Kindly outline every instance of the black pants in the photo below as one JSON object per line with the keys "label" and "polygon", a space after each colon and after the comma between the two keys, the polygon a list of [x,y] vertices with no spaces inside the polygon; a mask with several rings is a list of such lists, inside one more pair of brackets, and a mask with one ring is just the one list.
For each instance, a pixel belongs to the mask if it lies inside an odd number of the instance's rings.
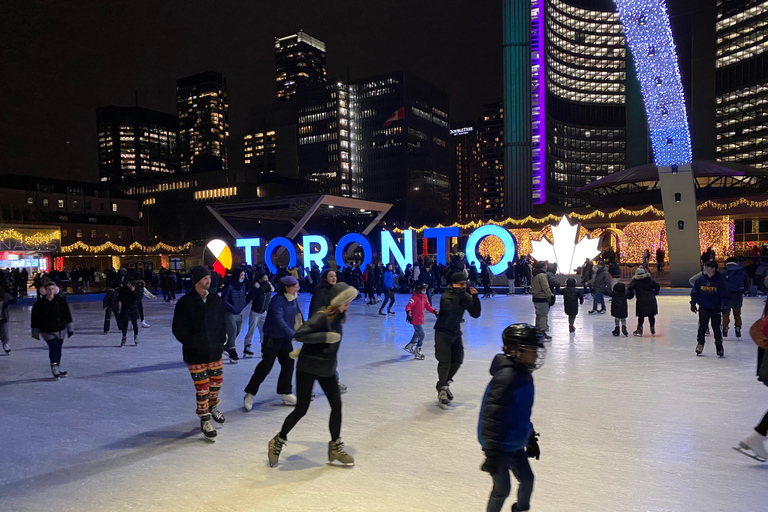
{"label": "black pants", "polygon": [[364,285],[366,299],[371,303],[375,302],[375,297],[373,291],[373,285],[369,283],[365,283],[365,287]]}
{"label": "black pants", "polygon": [[277,359],[282,367],[278,378],[277,389],[277,394],[291,394],[292,390],[292,380],[294,368],[294,360],[289,355],[293,348],[291,341],[286,339],[267,337],[262,346],[262,359],[256,367],[252,376],[244,391],[253,395],[257,394],[260,386],[272,369]]}
{"label": "black pants", "polygon": [[118,330],[121,330],[121,324],[118,311],[114,309],[110,308],[105,308],[104,327],[104,333],[109,332],[111,320],[111,316],[114,315],[117,323]]}
{"label": "black pants", "polygon": [[296,373],[297,404],[295,408],[284,421],[280,434],[281,439],[287,439],[287,435],[306,414],[311,402],[312,391],[315,380],[319,383],[328,400],[331,410],[329,426],[332,441],[336,441],[340,436],[342,417],[342,405],[338,382],[336,375],[323,377],[301,372]]}
{"label": "black pants", "polygon": [[49,358],[51,365],[60,363],[61,359],[62,352],[62,348],[64,340],[59,338],[55,338],[50,340],[45,340],[49,348]]}
{"label": "black pants", "polygon": [[140,317],[141,322],[144,322],[144,314],[143,303],[140,299],[137,303],[138,310],[139,314],[139,319]]}
{"label": "black pants", "polygon": [[491,475],[493,479],[493,489],[490,496],[486,512],[500,512],[506,499],[509,495],[511,490],[510,471],[513,473],[519,484],[517,496],[517,509],[523,511],[529,510],[529,505],[534,483],[534,476],[529,463],[526,450],[522,449],[515,452],[503,453],[496,472]]}
{"label": "black pants", "polygon": [[[383,293],[384,293],[384,298],[380,310],[384,310],[386,306],[388,310],[392,310],[391,309],[393,305],[394,307],[395,299],[394,289],[385,289]],[[389,302],[389,306],[387,307],[388,302]]]}
{"label": "black pants", "polygon": [[135,338],[138,334],[138,325],[136,317],[122,316],[118,323],[121,329],[123,337],[126,337],[129,325],[129,321],[132,326]]}
{"label": "black pants", "polygon": [[764,436],[768,436],[768,412],[766,412],[760,423],[755,427],[755,431],[757,431],[760,435]]}
{"label": "black pants", "polygon": [[436,386],[438,392],[441,388],[449,385],[448,381],[452,380],[462,364],[464,357],[464,350],[460,332],[459,334],[435,331],[435,355],[438,361],[438,380]]}
{"label": "black pants", "polygon": [[[655,315],[653,316],[648,316],[649,325],[651,328],[655,328]],[[645,317],[638,317],[638,329],[641,331],[644,325],[644,321]]]}
{"label": "black pants", "polygon": [[699,324],[697,338],[698,344],[705,344],[705,334],[709,324],[711,323],[716,347],[719,349],[722,345],[721,316],[721,309],[709,309],[699,308]]}

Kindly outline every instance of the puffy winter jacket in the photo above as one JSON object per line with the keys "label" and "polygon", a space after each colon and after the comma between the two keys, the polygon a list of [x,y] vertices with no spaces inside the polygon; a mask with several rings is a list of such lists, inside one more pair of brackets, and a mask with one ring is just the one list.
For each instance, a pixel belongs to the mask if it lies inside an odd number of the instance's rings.
{"label": "puffy winter jacket", "polygon": [[183,345],[183,361],[188,364],[201,364],[215,362],[221,359],[224,345],[227,341],[226,330],[225,307],[221,297],[214,293],[209,293],[204,301],[198,293],[193,291],[184,295],[176,305],[172,322],[172,331],[177,340]]}
{"label": "puffy winter jacket", "polygon": [[636,307],[636,317],[643,317],[654,316],[658,314],[658,305],[656,300],[656,296],[659,292],[660,288],[659,284],[653,280],[649,273],[635,275],[628,287],[628,299],[632,299],[635,295],[637,296]]}
{"label": "puffy winter jacket", "polygon": [[226,308],[229,313],[236,314],[240,314],[247,304],[246,298],[247,296],[247,290],[246,281],[240,283],[238,278],[235,276],[225,288],[221,296]]}
{"label": "puffy winter jacket", "polygon": [[382,283],[382,287],[384,290],[391,289],[395,288],[393,276],[393,272],[387,269],[383,270]]}
{"label": "puffy winter jacket", "polygon": [[611,298],[611,315],[615,318],[628,318],[628,299],[626,289],[624,283],[617,283],[613,288],[613,290],[605,293]]}
{"label": "puffy winter jacket", "polygon": [[[579,304],[583,304],[583,295],[581,291],[577,289],[574,281],[573,286],[567,286],[562,291],[564,306],[564,311],[566,315],[577,315],[579,311]],[[574,279],[570,278],[569,281]]]}
{"label": "puffy winter jacket", "polygon": [[553,295],[546,272],[542,269],[536,269],[533,273],[533,277],[531,285],[532,291],[532,298],[533,302],[545,302],[549,303],[550,299]]}
{"label": "puffy winter jacket", "polygon": [[481,304],[478,294],[472,295],[460,288],[449,286],[441,296],[440,309],[439,314],[433,329],[439,332],[446,332],[456,334],[461,334],[460,324],[465,310],[474,318],[479,318],[481,311]]}
{"label": "puffy winter jacket", "polygon": [[593,290],[600,292],[605,292],[610,291],[611,278],[610,274],[605,267],[599,267],[593,281]]}
{"label": "puffy winter jacket", "polygon": [[32,307],[31,316],[31,328],[33,332],[46,333],[60,333],[64,331],[69,333],[73,332],[72,323],[72,316],[66,300],[63,296],[57,295],[51,300],[41,296]]}
{"label": "puffy winter jacket", "polygon": [[716,272],[711,278],[703,274],[698,278],[691,292],[691,299],[694,303],[699,305],[702,309],[719,310],[725,307],[729,307],[731,295],[728,289],[725,279],[721,274]]}
{"label": "puffy winter jacket", "polygon": [[303,322],[303,318],[299,309],[298,300],[288,301],[284,294],[278,292],[271,300],[266,318],[264,324],[263,329],[265,337],[293,340],[296,330]]}
{"label": "puffy winter jacket", "polygon": [[425,310],[433,313],[436,311],[427,300],[426,294],[420,293],[414,293],[405,308],[406,312],[411,314],[412,318],[412,325],[423,325],[425,322]]}
{"label": "puffy winter jacket", "polygon": [[492,362],[490,370],[492,378],[487,387],[483,398],[478,426],[478,439],[485,452],[514,452],[526,447],[533,429],[531,415],[535,391],[532,375],[529,371],[516,365],[503,354],[497,354]]}
{"label": "puffy winter jacket", "polygon": [[343,333],[342,328],[345,318],[345,314],[340,314],[330,323],[324,311],[318,311],[311,316],[309,320],[301,325],[296,331],[294,336],[296,340],[304,343],[297,361],[297,371],[323,377],[328,377],[335,374],[337,366],[337,356],[341,338]]}

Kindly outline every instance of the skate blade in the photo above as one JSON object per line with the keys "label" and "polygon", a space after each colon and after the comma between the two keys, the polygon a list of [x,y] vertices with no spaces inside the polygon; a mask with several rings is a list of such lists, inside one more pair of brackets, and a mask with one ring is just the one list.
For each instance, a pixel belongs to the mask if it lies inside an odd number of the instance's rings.
{"label": "skate blade", "polygon": [[213,443],[217,440],[216,439],[215,437],[208,437],[204,436],[204,439],[209,442]]}
{"label": "skate blade", "polygon": [[741,446],[737,447],[733,447],[734,450],[742,454],[759,462],[764,463],[766,462],[766,459],[762,457],[758,456],[751,452],[751,451],[752,450],[747,447],[747,448]]}
{"label": "skate blade", "polygon": [[343,463],[339,461],[329,461],[325,464],[328,466],[335,467],[345,467],[350,468],[355,466],[355,462],[349,463]]}

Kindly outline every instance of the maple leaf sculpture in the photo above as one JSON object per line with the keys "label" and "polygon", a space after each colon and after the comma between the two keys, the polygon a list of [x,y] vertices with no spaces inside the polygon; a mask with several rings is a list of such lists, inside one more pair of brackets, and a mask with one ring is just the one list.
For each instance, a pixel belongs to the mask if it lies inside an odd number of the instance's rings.
{"label": "maple leaf sculpture", "polygon": [[543,237],[541,241],[531,241],[533,250],[531,256],[538,261],[545,260],[549,262],[556,262],[558,267],[558,273],[569,274],[574,273],[577,267],[587,259],[592,260],[600,254],[599,248],[602,241],[602,237],[591,239],[585,237],[577,243],[577,237],[580,231],[581,224],[571,225],[566,216],[563,216],[558,225],[552,227],[553,244]]}

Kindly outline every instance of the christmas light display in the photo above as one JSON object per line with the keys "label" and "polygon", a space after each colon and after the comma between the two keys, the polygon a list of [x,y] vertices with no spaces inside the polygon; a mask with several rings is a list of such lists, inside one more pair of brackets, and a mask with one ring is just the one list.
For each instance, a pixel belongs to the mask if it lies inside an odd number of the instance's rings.
{"label": "christmas light display", "polygon": [[35,245],[47,245],[54,241],[59,241],[61,237],[59,229],[48,232],[36,232],[31,235],[26,235],[15,229],[5,229],[0,231],[0,241],[5,240],[15,240],[24,244]]}
{"label": "christmas light display", "polygon": [[97,253],[107,251],[112,251],[124,253],[130,249],[132,251],[139,251],[145,253],[149,253],[161,251],[172,253],[179,253],[187,250],[194,245],[191,241],[180,246],[172,246],[161,242],[153,246],[145,246],[137,241],[128,246],[122,246],[109,242],[96,246],[92,246],[79,241],[70,245],[61,247],[61,253],[71,253],[79,250],[90,253]]}

